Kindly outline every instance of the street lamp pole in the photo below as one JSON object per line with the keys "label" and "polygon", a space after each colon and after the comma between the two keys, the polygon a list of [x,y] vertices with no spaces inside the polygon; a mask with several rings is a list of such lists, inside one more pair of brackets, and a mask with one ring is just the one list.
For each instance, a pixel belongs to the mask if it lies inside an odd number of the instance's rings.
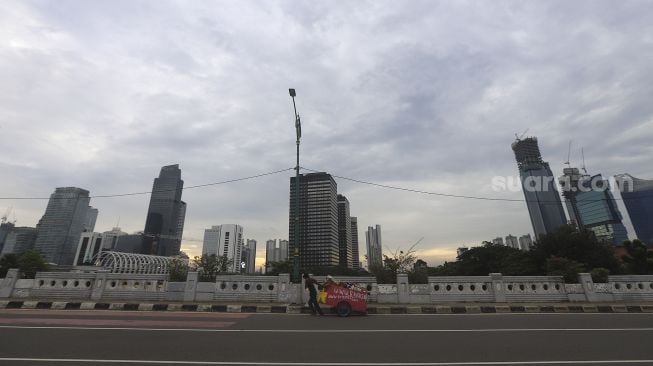
{"label": "street lamp pole", "polygon": [[299,271],[299,253],[300,231],[300,207],[299,203],[300,195],[300,185],[299,178],[300,180],[299,172],[300,168],[299,161],[299,152],[301,133],[301,125],[299,116],[296,109],[295,98],[296,94],[295,89],[289,89],[289,93],[292,99],[295,116],[296,140],[296,161],[295,200],[295,215],[294,219],[295,231],[295,239],[293,257],[293,282],[301,282]]}

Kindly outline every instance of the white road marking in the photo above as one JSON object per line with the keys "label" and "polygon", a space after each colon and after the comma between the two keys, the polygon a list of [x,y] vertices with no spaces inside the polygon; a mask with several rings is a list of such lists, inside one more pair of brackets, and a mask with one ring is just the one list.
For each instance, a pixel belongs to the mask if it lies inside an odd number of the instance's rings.
{"label": "white road marking", "polygon": [[192,332],[235,333],[345,333],[440,333],[507,332],[598,332],[613,331],[617,332],[640,331],[653,331],[653,328],[528,328],[464,329],[204,329],[182,328],[153,328],[131,327],[89,327],[67,326],[17,326],[1,325],[0,329],[40,329],[89,330],[115,330],[138,331],[169,331]]}
{"label": "white road marking", "polygon": [[[400,365],[413,366],[493,366],[516,365],[592,365],[619,364],[640,364],[653,363],[653,360],[563,360],[561,361],[521,361],[517,362],[511,361],[471,362],[403,362],[399,363],[385,362],[349,362],[345,363],[339,362],[310,362],[311,365],[324,366],[343,366],[347,365],[358,366],[396,366]],[[22,362],[65,363],[91,363],[95,364],[102,363],[145,364],[197,365],[250,365],[279,366],[296,366],[308,364],[305,362],[301,363],[297,362],[249,362],[207,361],[182,361],[160,360],[117,360],[95,359],[50,359],[28,358],[0,358],[0,361]]]}

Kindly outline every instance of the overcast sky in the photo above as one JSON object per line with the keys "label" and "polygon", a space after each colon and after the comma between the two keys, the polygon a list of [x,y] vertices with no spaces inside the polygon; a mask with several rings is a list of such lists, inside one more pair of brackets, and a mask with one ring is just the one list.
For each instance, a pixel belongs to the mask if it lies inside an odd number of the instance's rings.
{"label": "overcast sky", "polygon": [[[2,1],[0,14],[0,197],[48,197],[57,186],[76,186],[90,190],[91,195],[149,191],[162,165],[180,164],[186,187],[294,167],[295,161],[294,117],[288,87],[297,88],[297,106],[302,119],[301,166],[377,183],[443,193],[522,199],[522,192],[495,192],[490,184],[493,176],[516,176],[518,172],[510,146],[517,133],[538,136],[544,159],[549,162],[556,176],[561,174],[569,140],[573,140],[572,163],[580,165],[580,146],[584,146],[587,170],[607,176],[627,172],[642,178],[653,178],[653,72],[653,3],[646,1],[251,1]],[[339,192],[350,198],[352,216],[358,216],[361,257],[365,252],[365,228],[380,223],[385,247],[406,249],[424,236],[417,248],[431,266],[455,258],[455,248],[500,236],[533,233],[525,203],[464,200],[388,190],[337,179]],[[244,227],[245,236],[259,241],[259,265],[264,259],[265,239],[288,237],[289,171],[255,180],[183,191],[188,207],[182,249],[193,255],[200,253],[204,228],[233,222]],[[122,198],[96,198],[90,203],[100,211],[95,231],[109,230],[119,222],[125,232],[143,230],[150,195]],[[13,205],[18,226],[34,226],[43,214],[48,200],[0,200],[0,214]]]}

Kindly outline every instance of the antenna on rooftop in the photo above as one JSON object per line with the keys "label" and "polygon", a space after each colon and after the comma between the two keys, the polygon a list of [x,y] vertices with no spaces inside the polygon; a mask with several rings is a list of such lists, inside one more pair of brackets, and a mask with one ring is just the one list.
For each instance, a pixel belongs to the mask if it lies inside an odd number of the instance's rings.
{"label": "antenna on rooftop", "polygon": [[583,170],[585,174],[587,174],[587,170],[585,165],[584,152],[584,148],[581,148],[582,160],[582,170]]}

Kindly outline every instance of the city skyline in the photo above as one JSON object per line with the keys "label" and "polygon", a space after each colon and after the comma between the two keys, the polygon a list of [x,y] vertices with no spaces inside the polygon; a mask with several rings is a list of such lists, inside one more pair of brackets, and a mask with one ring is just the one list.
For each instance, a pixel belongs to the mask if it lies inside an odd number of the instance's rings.
{"label": "city skyline", "polygon": [[[7,3],[0,17],[1,86],[0,127],[4,150],[0,160],[2,197],[42,197],[46,200],[0,200],[0,212],[13,205],[18,227],[35,226],[45,211],[48,195],[57,187],[81,187],[96,195],[149,191],[154,174],[164,165],[180,164],[187,187],[291,168],[294,164],[294,116],[286,89],[297,88],[296,104],[302,115],[302,167],[333,173],[339,189],[352,203],[361,229],[378,223],[383,226],[384,246],[406,249],[419,238],[418,255],[432,266],[455,257],[456,248],[510,233],[533,233],[524,202],[490,202],[431,196],[385,189],[344,180],[340,176],[418,190],[523,200],[522,192],[494,192],[490,180],[495,176],[518,176],[509,144],[526,129],[539,139],[541,153],[556,178],[562,174],[569,140],[584,147],[587,167],[607,178],[624,172],[643,179],[653,178],[650,160],[653,108],[649,102],[653,78],[648,71],[653,51],[642,35],[653,31],[646,3],[616,4],[602,1],[529,3],[506,11],[500,5],[477,3],[473,14],[465,4],[441,4],[437,7],[386,3],[383,7],[364,9],[358,4],[322,5],[320,9],[276,3],[182,7],[164,3],[144,9],[128,5],[81,3]],[[288,238],[288,172],[243,182],[183,190],[188,207],[182,249],[191,255],[200,253],[203,230],[218,222],[237,222],[245,228],[244,236],[262,242],[269,238]],[[92,198],[92,205],[100,210],[95,230],[102,233],[118,225],[128,233],[144,230],[149,194],[112,198]],[[575,166],[580,162],[579,149],[570,154]],[[546,13],[549,22],[534,21]]]}

